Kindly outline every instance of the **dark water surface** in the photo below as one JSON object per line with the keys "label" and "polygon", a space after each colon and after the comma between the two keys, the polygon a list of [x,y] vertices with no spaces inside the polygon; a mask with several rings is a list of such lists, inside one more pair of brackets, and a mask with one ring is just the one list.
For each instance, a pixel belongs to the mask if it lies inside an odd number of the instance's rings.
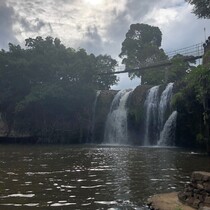
{"label": "dark water surface", "polygon": [[4,210],[21,209],[76,209],[107,209],[111,210],[122,209],[143,209],[143,205],[147,198],[153,194],[166,192],[177,191],[183,188],[185,183],[188,182],[192,171],[197,170],[201,170],[210,171],[210,158],[204,155],[190,152],[175,148],[159,148],[125,147],[85,146],[32,146],[10,145],[0,145],[0,209]]}

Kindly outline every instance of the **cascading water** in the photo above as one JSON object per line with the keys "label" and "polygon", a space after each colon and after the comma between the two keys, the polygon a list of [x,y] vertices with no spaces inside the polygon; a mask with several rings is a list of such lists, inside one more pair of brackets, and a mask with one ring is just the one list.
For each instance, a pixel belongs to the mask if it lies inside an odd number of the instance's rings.
{"label": "cascading water", "polygon": [[155,145],[157,144],[162,146],[169,145],[173,145],[172,141],[176,125],[176,120],[177,112],[173,112],[167,120],[167,118],[170,112],[170,104],[172,96],[172,92],[174,83],[169,83],[166,87],[164,91],[162,93],[159,100],[159,86],[155,86],[149,89],[144,105],[146,110],[145,127],[144,142],[144,146]]}
{"label": "cascading water", "polygon": [[95,117],[96,109],[98,98],[101,92],[99,89],[96,93],[96,96],[93,104],[92,113],[91,125],[90,130],[90,134],[89,141],[94,142],[95,139],[94,138],[95,122]]}
{"label": "cascading water", "polygon": [[168,145],[172,146],[174,144],[175,136],[176,123],[177,115],[177,111],[173,111],[172,113],[166,122],[162,131],[161,130],[160,138],[158,142],[158,145],[161,146],[170,146]]}
{"label": "cascading water", "polygon": [[167,117],[166,114],[167,109],[170,105],[170,102],[172,97],[172,93],[173,85],[175,83],[169,83],[166,87],[164,91],[162,92],[158,108],[158,116],[159,128],[160,132],[162,130]]}
{"label": "cascading water", "polygon": [[146,109],[145,127],[144,144],[146,146],[151,145],[151,141],[150,143],[151,138],[155,138],[153,137],[157,134],[155,134],[157,130],[157,124],[158,120],[157,116],[158,100],[158,96],[159,86],[155,86],[151,88],[150,88],[144,104],[144,105]]}
{"label": "cascading water", "polygon": [[104,143],[113,144],[126,144],[128,140],[127,137],[127,114],[126,103],[130,93],[133,91],[131,90],[122,90],[117,93],[112,102],[110,109],[110,111],[107,117],[105,129],[104,138]]}

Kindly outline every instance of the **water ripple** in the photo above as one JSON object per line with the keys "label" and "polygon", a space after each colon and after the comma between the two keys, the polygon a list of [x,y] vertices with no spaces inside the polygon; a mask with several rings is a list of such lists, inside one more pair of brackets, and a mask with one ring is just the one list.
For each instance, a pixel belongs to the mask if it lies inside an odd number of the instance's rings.
{"label": "water ripple", "polygon": [[17,193],[19,194],[12,194],[5,196],[1,196],[0,198],[4,198],[15,197],[20,197],[27,198],[31,198],[35,196],[35,194],[23,194]]}
{"label": "water ripple", "polygon": [[210,170],[209,159],[205,156],[197,155],[181,152],[180,149],[158,148],[124,147],[114,146],[116,147],[77,147],[72,146],[46,147],[26,147],[23,151],[22,147],[5,147],[1,146],[0,151],[1,176],[0,187],[1,191],[0,206],[10,206],[26,208],[33,210],[46,208],[69,209],[102,209],[117,210],[121,209],[138,210],[144,210],[143,205],[146,199],[152,194],[165,192],[178,191],[183,188],[184,184],[189,181],[191,172],[196,168],[198,170]]}

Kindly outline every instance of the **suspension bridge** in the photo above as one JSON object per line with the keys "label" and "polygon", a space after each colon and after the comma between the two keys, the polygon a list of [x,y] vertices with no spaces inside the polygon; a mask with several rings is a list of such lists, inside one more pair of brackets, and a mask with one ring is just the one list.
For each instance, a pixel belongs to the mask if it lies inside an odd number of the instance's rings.
{"label": "suspension bridge", "polygon": [[192,62],[203,57],[204,51],[203,43],[199,43],[187,47],[176,50],[170,51],[165,53],[167,56],[167,58],[163,60],[157,61],[159,62],[149,63],[145,63],[141,64],[141,67],[131,68],[130,69],[126,68],[123,66],[116,67],[114,72],[101,73],[101,75],[111,74],[115,74],[130,73],[143,70],[156,68],[161,67],[169,66],[173,64],[172,60],[171,60],[174,56],[179,55],[185,56],[184,57],[183,61],[190,62],[190,61]]}

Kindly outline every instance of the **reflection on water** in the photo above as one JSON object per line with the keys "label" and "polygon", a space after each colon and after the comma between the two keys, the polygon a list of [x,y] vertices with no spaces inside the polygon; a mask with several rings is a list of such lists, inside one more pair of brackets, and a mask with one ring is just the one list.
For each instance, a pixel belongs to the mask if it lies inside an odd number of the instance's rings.
{"label": "reflection on water", "polygon": [[195,170],[210,170],[210,159],[203,155],[184,151],[177,148],[160,148],[138,147],[84,146],[77,146],[73,147],[67,146],[16,146],[9,145],[5,146],[1,145],[0,152],[0,209],[11,210],[20,207],[20,209],[45,209],[58,207],[60,209],[143,209],[143,205],[147,198],[152,194],[175,191],[179,191],[189,179],[191,173]]}

